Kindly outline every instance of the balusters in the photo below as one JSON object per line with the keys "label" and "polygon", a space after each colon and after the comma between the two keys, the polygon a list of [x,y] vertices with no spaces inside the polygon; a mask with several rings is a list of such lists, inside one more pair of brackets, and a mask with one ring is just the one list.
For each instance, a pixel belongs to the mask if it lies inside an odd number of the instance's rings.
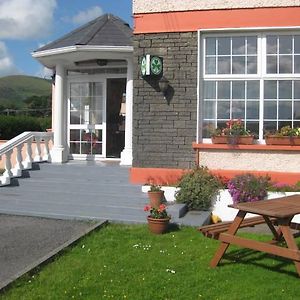
{"label": "balusters", "polygon": [[26,169],[31,169],[32,167],[33,158],[32,157],[32,138],[27,141],[26,152],[26,158],[23,164],[25,170]]}
{"label": "balusters", "polygon": [[36,162],[40,162],[42,161],[41,152],[41,146],[40,141],[41,143],[41,138],[39,136],[35,136],[36,146],[35,152],[36,154],[34,158],[35,163]]}
{"label": "balusters", "polygon": [[11,155],[13,151],[12,150],[5,152],[5,171],[2,176],[1,179],[1,184],[4,185],[10,184],[10,178],[14,176],[13,175],[11,168],[12,168],[11,159]]}
{"label": "balusters", "polygon": [[22,176],[23,165],[22,162],[22,152],[23,144],[21,144],[16,147],[17,151],[16,156],[16,164],[13,170],[12,171],[14,177],[18,177]]}
{"label": "balusters", "polygon": [[[5,157],[5,171],[1,177],[0,175],[0,186],[5,185],[9,185],[11,182],[10,178],[15,177],[21,177],[23,169],[31,169],[33,162],[51,161],[49,146],[50,141],[53,139],[53,135],[49,135],[48,133],[35,133],[25,132],[19,136],[19,140],[17,137],[8,142],[8,145],[5,145],[6,149],[2,147],[2,151],[0,155],[0,159]],[[36,143],[34,159],[33,156],[32,143],[35,138]],[[22,152],[24,144],[26,144],[26,157],[24,161]],[[15,150],[15,164],[12,168],[13,163],[12,160],[12,155]]]}
{"label": "balusters", "polygon": [[50,157],[49,146],[50,137],[46,136],[48,137],[44,137],[44,151],[43,160],[46,161],[50,161]]}

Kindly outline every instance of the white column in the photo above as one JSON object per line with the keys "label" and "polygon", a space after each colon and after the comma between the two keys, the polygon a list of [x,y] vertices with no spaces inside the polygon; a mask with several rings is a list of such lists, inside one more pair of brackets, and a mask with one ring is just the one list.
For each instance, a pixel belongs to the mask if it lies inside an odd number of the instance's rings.
{"label": "white column", "polygon": [[121,153],[121,160],[120,165],[132,165],[133,156],[132,155],[132,128],[133,118],[132,114],[133,108],[132,110],[133,102],[133,63],[132,59],[127,59],[127,73],[126,94],[126,107],[125,128],[125,147],[123,151]]}
{"label": "white column", "polygon": [[64,137],[64,123],[63,125],[64,119],[64,86],[65,72],[64,67],[59,63],[56,67],[55,84],[55,88],[54,105],[55,111],[53,111],[54,119],[53,129],[54,133],[54,142],[53,147],[51,153],[51,161],[55,163],[62,163],[66,161],[65,157],[65,153],[64,144],[65,146]]}

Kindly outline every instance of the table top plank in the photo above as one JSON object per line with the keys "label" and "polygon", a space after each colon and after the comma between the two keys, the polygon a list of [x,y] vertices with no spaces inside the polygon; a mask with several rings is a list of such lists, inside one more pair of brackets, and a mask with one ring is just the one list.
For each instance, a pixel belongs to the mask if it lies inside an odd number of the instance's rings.
{"label": "table top plank", "polygon": [[291,195],[293,196],[288,196],[269,200],[265,200],[253,202],[247,202],[239,203],[235,205],[229,205],[229,207],[235,208],[247,212],[267,216],[269,217],[284,218],[290,217],[300,213],[300,195]]}

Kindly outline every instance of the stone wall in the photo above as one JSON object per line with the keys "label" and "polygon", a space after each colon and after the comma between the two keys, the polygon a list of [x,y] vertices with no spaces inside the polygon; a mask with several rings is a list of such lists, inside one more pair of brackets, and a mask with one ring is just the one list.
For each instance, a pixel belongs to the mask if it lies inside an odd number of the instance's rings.
{"label": "stone wall", "polygon": [[159,12],[180,11],[201,10],[224,9],[248,8],[267,7],[279,7],[300,6],[300,0],[251,0],[247,1],[243,0],[191,0],[187,1],[171,0],[159,0],[153,1],[137,0],[133,0],[133,10],[134,14],[149,13]]}
{"label": "stone wall", "polygon": [[[197,104],[197,32],[179,33],[143,34],[134,34],[134,71],[133,128],[133,167],[140,167],[189,168],[193,166],[195,158],[192,148],[192,142],[195,141],[196,134]],[[164,76],[169,80],[170,84],[166,100],[159,90],[157,79],[145,80],[141,77],[139,64],[141,56],[145,54],[157,55],[163,57],[164,71]]]}

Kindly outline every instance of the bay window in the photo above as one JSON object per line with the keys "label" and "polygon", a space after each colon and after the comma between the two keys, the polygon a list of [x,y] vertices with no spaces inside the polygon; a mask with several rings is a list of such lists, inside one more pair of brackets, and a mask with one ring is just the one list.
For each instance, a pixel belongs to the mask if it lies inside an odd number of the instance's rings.
{"label": "bay window", "polygon": [[203,34],[201,41],[202,47],[202,87],[201,92],[202,138],[209,138],[209,129],[219,127],[225,127],[228,119],[242,119],[246,127],[262,141],[266,132],[277,130],[284,126],[299,127],[300,123],[300,33],[291,34],[281,33],[277,34],[261,33],[233,34]]}

